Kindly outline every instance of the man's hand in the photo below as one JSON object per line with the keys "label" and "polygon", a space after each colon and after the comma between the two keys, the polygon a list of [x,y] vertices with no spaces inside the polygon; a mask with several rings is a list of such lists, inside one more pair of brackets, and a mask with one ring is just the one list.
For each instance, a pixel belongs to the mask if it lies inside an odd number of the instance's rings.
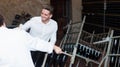
{"label": "man's hand", "polygon": [[59,47],[55,45],[54,48],[53,48],[56,54],[60,54],[63,53],[62,49]]}

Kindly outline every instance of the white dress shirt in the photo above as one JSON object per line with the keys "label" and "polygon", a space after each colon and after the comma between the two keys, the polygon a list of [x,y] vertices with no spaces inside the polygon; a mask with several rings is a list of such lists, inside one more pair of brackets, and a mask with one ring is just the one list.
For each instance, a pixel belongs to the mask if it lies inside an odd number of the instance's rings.
{"label": "white dress shirt", "polygon": [[31,35],[35,37],[38,37],[46,41],[51,41],[49,42],[55,43],[56,42],[56,38],[57,28],[58,30],[57,22],[51,19],[49,21],[47,24],[45,24],[41,21],[41,17],[39,15],[38,17],[34,17],[25,23],[21,28],[25,30],[28,30],[30,27],[30,33],[29,31],[30,35]]}
{"label": "white dress shirt", "polygon": [[38,38],[34,38],[24,31],[23,30],[9,29],[5,28],[7,27],[0,27],[0,67],[34,67],[34,65],[32,61],[30,51],[33,50],[37,50],[50,53],[53,51],[53,46],[51,46],[52,43],[45,42],[45,41]]}

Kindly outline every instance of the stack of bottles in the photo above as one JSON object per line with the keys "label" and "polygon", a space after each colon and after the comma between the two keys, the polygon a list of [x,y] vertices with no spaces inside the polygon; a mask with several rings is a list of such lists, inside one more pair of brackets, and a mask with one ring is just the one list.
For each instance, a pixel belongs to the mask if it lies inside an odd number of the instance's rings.
{"label": "stack of bottles", "polygon": [[67,52],[68,53],[72,54],[73,50],[74,50],[75,44],[70,43],[72,44],[67,44],[63,45],[63,50]]}
{"label": "stack of bottles", "polygon": [[78,55],[83,56],[90,59],[98,61],[96,60],[100,60],[99,59],[101,55],[101,52],[93,48],[91,48],[87,46],[80,44],[79,44],[77,48],[77,53]]}
{"label": "stack of bottles", "polygon": [[53,53],[48,55],[47,61],[45,67],[65,67],[65,66],[68,56],[64,54],[56,54],[54,51]]}
{"label": "stack of bottles", "polygon": [[[93,48],[86,46],[87,45],[78,44],[77,49],[77,55],[79,55],[90,59],[98,61],[99,60],[101,56],[101,52]],[[72,54],[73,50],[74,50],[75,44],[69,43],[71,44],[67,44],[63,45],[63,50],[67,52],[68,53]]]}
{"label": "stack of bottles", "polygon": [[[119,43],[120,39],[117,38],[113,40],[111,51],[111,54],[120,54],[120,45],[119,47],[120,41]],[[120,65],[120,57],[115,56],[111,56],[110,59],[110,67],[119,67]]]}

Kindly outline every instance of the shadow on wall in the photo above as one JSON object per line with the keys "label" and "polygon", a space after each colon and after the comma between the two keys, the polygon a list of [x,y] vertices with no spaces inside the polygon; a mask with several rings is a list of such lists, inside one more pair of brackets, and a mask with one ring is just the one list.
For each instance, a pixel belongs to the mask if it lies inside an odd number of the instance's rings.
{"label": "shadow on wall", "polygon": [[12,22],[12,26],[13,24],[16,28],[19,24],[23,24],[27,21],[32,17],[31,14],[27,13],[23,11],[20,15],[18,14],[16,14]]}

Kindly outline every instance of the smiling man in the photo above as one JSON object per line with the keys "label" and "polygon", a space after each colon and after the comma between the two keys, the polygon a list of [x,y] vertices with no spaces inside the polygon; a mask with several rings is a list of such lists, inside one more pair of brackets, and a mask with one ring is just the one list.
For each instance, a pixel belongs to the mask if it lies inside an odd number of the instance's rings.
{"label": "smiling man", "polygon": [[[34,37],[39,37],[39,38],[52,43],[55,44],[56,42],[56,36],[58,28],[57,22],[55,20],[51,19],[53,15],[53,7],[52,7],[48,5],[48,6],[43,7],[43,8],[41,12],[41,16],[37,16],[33,17],[22,26],[20,27],[23,29],[27,31],[29,28],[30,30],[29,31],[30,35],[32,35]],[[36,51],[32,51],[32,54],[33,60],[36,65],[36,67],[41,67],[42,64],[44,59],[45,53],[45,52]],[[38,63],[39,64],[36,63],[37,61]],[[52,46],[54,46],[53,44]]]}

